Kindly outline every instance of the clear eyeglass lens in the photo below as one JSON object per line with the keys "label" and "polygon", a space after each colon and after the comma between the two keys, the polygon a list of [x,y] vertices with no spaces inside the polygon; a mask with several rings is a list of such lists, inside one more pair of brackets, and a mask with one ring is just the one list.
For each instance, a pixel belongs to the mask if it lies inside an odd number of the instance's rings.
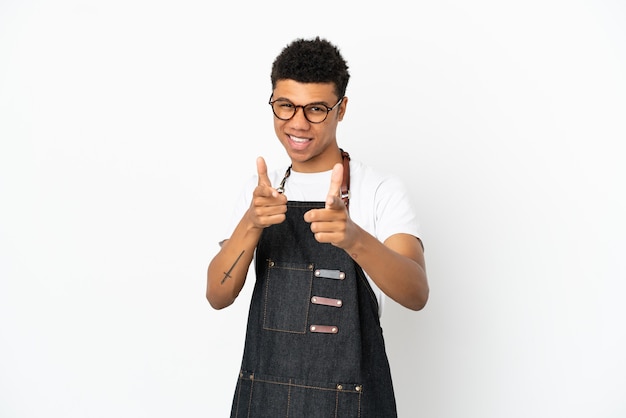
{"label": "clear eyeglass lens", "polygon": [[[284,120],[289,120],[294,116],[297,110],[297,107],[288,101],[283,101],[279,100],[274,102],[272,105],[273,111],[278,118]],[[304,107],[305,116],[309,121],[314,123],[323,121],[326,117],[328,113],[326,107],[319,105],[312,104]]]}
{"label": "clear eyeglass lens", "polygon": [[305,114],[308,120],[312,122],[319,122],[323,121],[326,117],[328,113],[326,107],[318,105],[307,105],[304,109]]}
{"label": "clear eyeglass lens", "polygon": [[277,117],[281,119],[290,119],[294,115],[296,108],[290,102],[284,101],[277,101],[272,104],[273,110]]}

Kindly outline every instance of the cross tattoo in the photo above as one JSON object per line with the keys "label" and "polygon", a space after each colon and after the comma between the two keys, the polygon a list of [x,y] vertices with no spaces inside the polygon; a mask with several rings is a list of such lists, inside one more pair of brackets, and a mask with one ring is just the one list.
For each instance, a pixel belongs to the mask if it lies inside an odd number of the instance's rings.
{"label": "cross tattoo", "polygon": [[233,264],[230,269],[226,272],[224,272],[225,275],[220,284],[222,284],[223,285],[226,280],[231,277],[232,277],[230,274],[235,267],[238,262],[243,254],[244,254],[245,251],[246,250],[242,251]]}

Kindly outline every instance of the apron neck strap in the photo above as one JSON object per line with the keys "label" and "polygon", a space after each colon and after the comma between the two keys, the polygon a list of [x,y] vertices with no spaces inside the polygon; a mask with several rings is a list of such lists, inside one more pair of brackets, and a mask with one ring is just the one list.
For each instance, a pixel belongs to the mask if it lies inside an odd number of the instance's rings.
{"label": "apron neck strap", "polygon": [[349,153],[340,148],[341,153],[343,162],[343,179],[341,187],[341,197],[345,205],[349,210],[350,186],[350,158]]}
{"label": "apron neck strap", "polygon": [[[347,209],[349,209],[350,187],[350,158],[349,153],[340,148],[341,153],[342,157],[343,169],[343,179],[340,191],[341,193],[341,197]],[[284,193],[284,188],[286,180],[290,176],[291,172],[291,164],[287,169],[285,174],[277,190],[280,193]]]}

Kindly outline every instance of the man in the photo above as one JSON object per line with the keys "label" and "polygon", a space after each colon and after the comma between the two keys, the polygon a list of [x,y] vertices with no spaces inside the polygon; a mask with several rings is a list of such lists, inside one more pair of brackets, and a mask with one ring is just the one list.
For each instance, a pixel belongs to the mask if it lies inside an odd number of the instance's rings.
{"label": "man", "polygon": [[396,177],[381,174],[361,163],[351,160],[350,155],[338,147],[336,129],[346,112],[348,99],[345,94],[349,78],[348,66],[336,46],[318,37],[310,40],[298,39],[285,47],[273,63],[271,75],[272,93],[269,103],[273,112],[275,132],[292,162],[288,168],[269,173],[262,157],[257,158],[257,175],[248,186],[238,207],[237,224],[209,265],[207,276],[207,298],[213,308],[221,309],[232,304],[243,287],[250,264],[255,261],[256,280],[251,302],[242,364],[230,417],[393,417],[397,415],[394,393],[379,318],[381,306],[386,296],[414,311],[425,307],[429,292],[418,223],[405,188]]}

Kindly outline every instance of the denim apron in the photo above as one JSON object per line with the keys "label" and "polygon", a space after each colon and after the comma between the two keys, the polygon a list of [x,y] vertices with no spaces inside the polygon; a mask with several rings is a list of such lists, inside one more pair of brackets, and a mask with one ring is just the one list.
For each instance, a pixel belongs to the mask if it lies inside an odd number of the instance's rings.
{"label": "denim apron", "polygon": [[269,418],[286,417],[300,418],[329,417],[391,418],[397,415],[391,376],[378,314],[377,300],[361,268],[342,249],[316,241],[308,223],[302,218],[309,209],[324,207],[324,202],[289,202],[285,222],[265,228],[260,239],[255,260],[256,281],[251,301],[242,364],[232,404],[231,417]]}

